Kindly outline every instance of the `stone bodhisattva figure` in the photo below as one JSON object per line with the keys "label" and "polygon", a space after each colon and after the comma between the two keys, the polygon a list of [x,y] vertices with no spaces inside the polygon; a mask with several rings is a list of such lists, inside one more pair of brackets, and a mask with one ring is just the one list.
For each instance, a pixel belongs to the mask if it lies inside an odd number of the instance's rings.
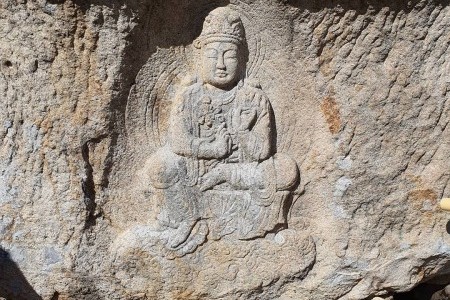
{"label": "stone bodhisattva figure", "polygon": [[259,85],[246,78],[247,46],[243,24],[238,14],[229,8],[222,7],[214,10],[206,18],[202,32],[194,44],[200,53],[198,80],[183,89],[172,103],[167,145],[155,152],[148,160],[142,171],[160,210],[158,220],[161,230],[169,230],[166,247],[173,250],[181,249],[185,252],[191,252],[208,237],[214,241],[228,235],[242,240],[262,237],[268,232],[276,230],[286,224],[286,216],[293,190],[299,185],[299,172],[296,162],[287,156],[276,152],[276,129],[271,103]]}

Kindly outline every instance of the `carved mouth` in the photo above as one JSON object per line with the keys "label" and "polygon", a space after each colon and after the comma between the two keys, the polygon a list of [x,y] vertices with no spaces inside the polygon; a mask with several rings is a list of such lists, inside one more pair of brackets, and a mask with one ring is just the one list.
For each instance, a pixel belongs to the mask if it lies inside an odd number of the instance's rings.
{"label": "carved mouth", "polygon": [[227,77],[228,74],[225,72],[216,72],[215,75],[216,77],[223,78]]}

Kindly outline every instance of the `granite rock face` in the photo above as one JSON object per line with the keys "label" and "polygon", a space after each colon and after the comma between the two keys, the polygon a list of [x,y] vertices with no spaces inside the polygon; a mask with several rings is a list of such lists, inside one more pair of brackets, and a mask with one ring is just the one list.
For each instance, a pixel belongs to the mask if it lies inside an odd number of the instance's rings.
{"label": "granite rock face", "polygon": [[244,299],[358,300],[390,297],[425,282],[444,285],[450,284],[450,215],[439,210],[438,201],[450,193],[450,1],[409,1],[203,0],[55,1],[1,0],[0,13],[0,298],[13,299]]}

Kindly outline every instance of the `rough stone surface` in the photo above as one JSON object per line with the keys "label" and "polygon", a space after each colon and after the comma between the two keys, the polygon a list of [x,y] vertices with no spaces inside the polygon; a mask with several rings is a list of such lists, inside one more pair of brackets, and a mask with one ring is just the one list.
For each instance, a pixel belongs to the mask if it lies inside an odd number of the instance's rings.
{"label": "rough stone surface", "polygon": [[[0,0],[0,296],[9,299],[303,299],[326,300],[387,299],[427,281],[444,286],[450,283],[450,214],[439,209],[439,199],[450,196],[450,1],[268,0],[91,0]],[[238,75],[227,81],[224,74],[208,82],[207,61],[223,60],[227,68],[236,63]],[[206,107],[227,120],[203,118],[195,128],[185,116],[199,113]],[[234,95],[227,109],[224,90]],[[434,297],[445,297],[447,290],[442,289]],[[234,160],[233,153],[243,154]]]}

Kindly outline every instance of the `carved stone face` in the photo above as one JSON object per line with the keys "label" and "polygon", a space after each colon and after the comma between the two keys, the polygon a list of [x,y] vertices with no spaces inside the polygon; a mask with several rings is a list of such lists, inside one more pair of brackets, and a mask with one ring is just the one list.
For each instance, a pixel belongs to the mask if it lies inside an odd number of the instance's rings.
{"label": "carved stone face", "polygon": [[221,89],[229,88],[235,85],[239,79],[240,67],[239,50],[239,46],[230,42],[210,42],[202,47],[201,71],[204,82]]}

